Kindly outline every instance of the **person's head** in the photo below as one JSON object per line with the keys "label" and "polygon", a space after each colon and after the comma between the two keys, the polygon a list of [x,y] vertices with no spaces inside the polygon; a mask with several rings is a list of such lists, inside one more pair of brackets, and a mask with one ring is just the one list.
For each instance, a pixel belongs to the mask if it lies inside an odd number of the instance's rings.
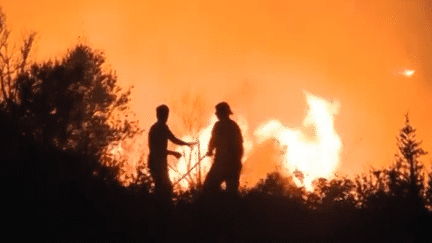
{"label": "person's head", "polygon": [[168,106],[164,105],[159,105],[161,106],[158,106],[156,110],[157,116],[158,121],[166,123],[165,122],[167,121],[169,113],[169,109]]}
{"label": "person's head", "polygon": [[229,115],[233,114],[229,106],[226,102],[222,102],[216,105],[216,114],[219,119],[225,119],[229,118]]}

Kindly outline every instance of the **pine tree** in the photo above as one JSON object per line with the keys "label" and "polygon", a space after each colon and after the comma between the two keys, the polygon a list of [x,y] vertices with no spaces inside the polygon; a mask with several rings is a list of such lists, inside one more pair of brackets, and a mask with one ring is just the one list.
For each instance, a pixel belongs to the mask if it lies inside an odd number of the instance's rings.
{"label": "pine tree", "polygon": [[408,196],[415,198],[420,198],[423,193],[424,189],[424,185],[423,164],[418,160],[420,156],[428,154],[420,146],[421,142],[417,142],[415,136],[416,129],[411,126],[409,122],[408,114],[406,114],[405,126],[401,129],[397,138],[398,154],[396,154],[396,169],[400,172],[398,173],[401,178],[392,178],[397,180],[401,179],[406,182],[408,192]]}

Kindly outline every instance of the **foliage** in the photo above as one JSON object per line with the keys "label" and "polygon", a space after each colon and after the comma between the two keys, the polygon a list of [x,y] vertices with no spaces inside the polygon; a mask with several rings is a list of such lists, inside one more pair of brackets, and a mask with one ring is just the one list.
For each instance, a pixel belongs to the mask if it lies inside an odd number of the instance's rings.
{"label": "foliage", "polygon": [[424,188],[424,184],[423,165],[419,162],[418,158],[423,155],[428,154],[420,146],[421,142],[417,142],[415,137],[415,133],[416,129],[411,126],[409,122],[408,114],[406,114],[406,118],[404,127],[400,130],[397,144],[399,150],[396,156],[396,163],[395,168],[400,172],[395,174],[392,178],[392,185],[398,183],[398,178],[408,182],[408,193],[413,197],[420,197],[423,193]]}
{"label": "foliage", "polygon": [[265,179],[262,179],[249,191],[254,192],[265,193],[271,195],[279,197],[284,197],[296,199],[302,202],[305,196],[305,187],[299,187],[294,183],[293,178],[289,176],[284,176],[280,171],[274,171],[276,172],[269,173]]}
{"label": "foliage", "polygon": [[[24,40],[19,50],[10,47],[9,39],[10,31],[7,27],[5,14],[0,10],[0,110],[11,125],[21,136],[31,137],[43,151],[53,148],[75,156],[88,156],[86,162],[82,162],[88,171],[92,171],[117,178],[124,162],[115,157],[112,153],[113,149],[122,141],[133,137],[142,132],[128,107],[130,99],[130,88],[124,92],[117,84],[117,77],[114,71],[107,66],[105,56],[102,51],[94,49],[86,44],[80,43],[71,48],[60,60],[51,60],[30,64],[28,60],[35,40],[35,33],[31,32]],[[107,167],[102,169],[101,163]]]}
{"label": "foliage", "polygon": [[136,173],[132,173],[130,180],[131,178],[131,180],[128,186],[128,189],[136,192],[143,192],[141,191],[149,192],[153,191],[153,187],[152,180],[148,167],[144,161],[144,154],[141,154],[140,158],[138,160],[136,169]]}
{"label": "foliage", "polygon": [[17,50],[15,46],[11,47],[9,41],[11,31],[7,25],[7,18],[0,6],[0,89],[1,107],[2,111],[6,111],[10,115],[14,115],[14,105],[17,101],[17,93],[16,80],[19,75],[27,71],[28,65],[28,61],[32,47],[35,41],[36,34],[35,32],[31,32],[24,37],[23,42],[19,49],[19,54],[17,55]]}
{"label": "foliage", "polygon": [[319,202],[324,205],[329,205],[333,203],[349,203],[353,205],[355,204],[355,201],[353,191],[355,187],[354,183],[349,179],[345,177],[340,178],[335,178],[329,181],[323,178],[318,179],[315,185],[314,193],[319,196]]}
{"label": "foliage", "polygon": [[432,211],[432,169],[430,169],[428,174],[427,175],[427,184],[425,192],[425,200],[426,205],[430,211],[431,209]]}
{"label": "foliage", "polygon": [[120,88],[116,84],[117,78],[114,72],[102,70],[105,58],[102,52],[95,50],[84,44],[78,44],[60,61],[54,62],[50,61],[40,64],[33,64],[28,72],[21,74],[17,79],[17,94],[20,107],[20,116],[21,122],[30,125],[34,138],[41,143],[53,145],[64,151],[79,153],[91,154],[100,157],[109,144],[123,139],[132,137],[139,132],[136,121],[113,119],[112,115],[117,111],[124,112],[127,118],[127,105],[129,100],[130,90],[122,93]]}

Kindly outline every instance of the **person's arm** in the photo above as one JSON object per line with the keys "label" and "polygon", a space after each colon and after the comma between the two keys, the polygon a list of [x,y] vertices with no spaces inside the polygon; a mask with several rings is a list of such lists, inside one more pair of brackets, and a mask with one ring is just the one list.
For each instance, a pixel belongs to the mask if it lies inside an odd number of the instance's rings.
{"label": "person's arm", "polygon": [[213,128],[212,131],[211,138],[208,145],[208,149],[206,155],[207,156],[212,156],[213,154],[213,150],[215,149],[218,130],[218,123],[216,123]]}
{"label": "person's arm", "polygon": [[181,153],[175,151],[167,150],[167,155],[173,155],[174,156],[178,159],[182,156]]}
{"label": "person's arm", "polygon": [[191,146],[196,144],[195,142],[189,143],[183,141],[175,137],[168,127],[166,127],[168,136],[168,139],[174,143],[178,145],[184,146],[183,145]]}

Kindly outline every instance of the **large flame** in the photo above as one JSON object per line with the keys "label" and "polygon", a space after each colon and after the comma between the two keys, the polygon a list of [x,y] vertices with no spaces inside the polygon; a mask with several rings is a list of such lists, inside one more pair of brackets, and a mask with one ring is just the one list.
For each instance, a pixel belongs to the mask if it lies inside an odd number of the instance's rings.
{"label": "large flame", "polygon": [[[298,186],[304,185],[307,190],[312,190],[312,181],[320,177],[327,178],[332,177],[339,163],[342,146],[341,140],[334,127],[334,121],[335,115],[339,112],[340,104],[338,101],[332,102],[311,94],[305,91],[306,101],[309,107],[308,113],[304,120],[301,128],[295,129],[289,128],[285,126],[278,120],[271,120],[263,124],[256,129],[254,133],[256,139],[259,144],[271,139],[277,140],[283,153],[282,157],[283,159],[282,167],[285,172],[293,172],[297,170],[302,171],[304,175],[303,182],[296,178],[294,180]],[[209,120],[208,125],[200,131],[196,137],[188,135],[181,138],[185,141],[198,141],[199,144],[191,148],[184,146],[179,146],[175,149],[183,155],[174,165],[170,165],[169,172],[170,178],[174,185],[184,189],[190,187],[192,183],[198,183],[199,179],[203,182],[212,164],[211,158],[205,157],[212,129],[217,120],[216,116],[212,116]],[[252,142],[248,135],[248,127],[247,122],[243,117],[239,116],[235,119],[241,128],[244,140],[245,155],[243,161],[247,160],[252,148]],[[193,168],[198,162],[201,157],[200,165]],[[265,159],[257,163],[268,163]]]}
{"label": "large flame", "polygon": [[[260,143],[272,138],[278,141],[283,151],[283,166],[285,170],[292,172],[296,170],[303,172],[304,176],[304,185],[307,190],[312,190],[312,181],[321,177],[328,178],[332,176],[339,162],[342,145],[341,140],[334,127],[334,116],[338,113],[340,106],[340,102],[330,102],[317,96],[315,96],[305,91],[306,100],[309,107],[309,111],[303,122],[303,129],[293,129],[285,127],[282,123],[276,120],[270,120],[256,129],[255,135]],[[312,135],[307,135],[304,131],[308,129],[313,129]],[[303,183],[294,177],[296,184],[300,186]]]}

